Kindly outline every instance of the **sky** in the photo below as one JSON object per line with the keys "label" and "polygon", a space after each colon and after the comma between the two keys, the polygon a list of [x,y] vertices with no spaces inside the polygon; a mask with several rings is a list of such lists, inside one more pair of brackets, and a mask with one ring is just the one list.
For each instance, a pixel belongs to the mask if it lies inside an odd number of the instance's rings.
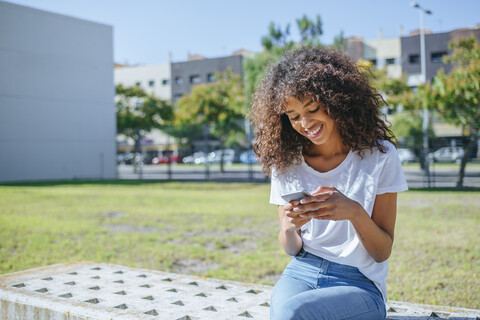
{"label": "sky", "polygon": [[[140,65],[163,64],[168,62],[170,56],[174,62],[187,60],[188,54],[198,54],[208,58],[227,56],[240,49],[246,49],[256,53],[261,51],[261,38],[268,33],[268,27],[271,22],[283,29],[290,23],[291,39],[298,40],[298,29],[295,21],[305,15],[311,19],[319,15],[322,21],[323,33],[320,40],[325,44],[332,44],[334,39],[342,30],[345,37],[360,36],[367,40],[377,39],[381,28],[384,38],[398,37],[403,28],[403,36],[420,27],[420,10],[413,8],[410,0],[281,0],[104,0],[6,0],[8,2],[108,25],[113,26],[114,61],[121,64]],[[480,23],[480,0],[419,0],[418,3],[424,8],[430,10],[433,14],[424,16],[424,27],[435,33],[449,31],[457,28],[474,27]]]}

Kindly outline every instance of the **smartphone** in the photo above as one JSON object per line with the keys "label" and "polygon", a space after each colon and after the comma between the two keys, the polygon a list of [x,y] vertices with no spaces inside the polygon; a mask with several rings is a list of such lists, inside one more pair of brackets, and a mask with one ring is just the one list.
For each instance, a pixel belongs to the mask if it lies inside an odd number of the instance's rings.
{"label": "smartphone", "polygon": [[292,201],[297,200],[297,201],[309,196],[311,196],[311,194],[304,190],[300,191],[297,191],[292,193],[284,194],[281,196],[284,200],[288,202]]}

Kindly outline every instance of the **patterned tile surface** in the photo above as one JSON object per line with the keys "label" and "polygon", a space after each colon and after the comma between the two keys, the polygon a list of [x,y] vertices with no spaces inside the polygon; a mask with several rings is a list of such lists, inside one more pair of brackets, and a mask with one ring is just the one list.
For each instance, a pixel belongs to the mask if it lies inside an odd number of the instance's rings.
{"label": "patterned tile surface", "polygon": [[[269,302],[271,287],[267,286],[176,274],[151,270],[131,268],[123,266],[82,261],[49,266],[0,276],[0,320],[21,319],[77,320],[84,319],[148,319],[152,320],[171,319],[264,319],[269,319]],[[480,320],[480,310],[474,310],[410,304],[391,301],[388,306],[388,320],[420,320],[444,318],[449,319],[473,319]]]}

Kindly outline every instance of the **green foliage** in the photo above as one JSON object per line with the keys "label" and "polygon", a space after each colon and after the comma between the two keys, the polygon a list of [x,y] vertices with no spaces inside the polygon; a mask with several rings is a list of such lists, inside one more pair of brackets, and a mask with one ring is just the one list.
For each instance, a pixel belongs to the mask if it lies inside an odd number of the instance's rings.
{"label": "green foliage", "polygon": [[272,21],[269,26],[269,32],[267,36],[262,37],[261,42],[263,47],[266,51],[270,51],[275,47],[287,47],[293,44],[292,42],[287,40],[290,34],[290,26],[288,23],[284,31],[282,31],[280,26],[276,27]]}
{"label": "green foliage", "polygon": [[244,78],[244,94],[246,101],[246,105],[250,106],[252,99],[252,97],[255,92],[257,87],[261,80],[265,75],[268,69],[268,66],[272,64],[277,62],[281,57],[284,51],[282,47],[275,46],[270,49],[256,54],[251,57],[246,57],[243,62]]}
{"label": "green foliage", "polygon": [[347,47],[348,45],[347,40],[344,36],[344,32],[342,29],[338,35],[334,37],[334,41],[331,47],[339,51],[345,52],[347,51]]}
{"label": "green foliage", "polygon": [[177,103],[177,108],[175,111],[175,117],[177,125],[196,125],[209,124],[212,128],[212,132],[215,137],[221,141],[225,141],[230,134],[243,131],[243,122],[239,121],[244,118],[244,106],[243,83],[240,75],[235,74],[230,68],[223,74],[215,74],[217,81],[213,83],[203,84],[194,86],[191,93],[182,97]]}
{"label": "green foliage", "polygon": [[360,64],[364,69],[367,68],[366,73],[371,79],[373,85],[381,94],[386,103],[385,105],[389,106],[390,108],[399,106],[400,105],[404,105],[405,101],[405,96],[411,91],[407,84],[406,79],[406,74],[404,74],[399,78],[392,78],[387,76],[387,70],[383,69],[373,68],[371,62],[361,61]]}
{"label": "green foliage", "polygon": [[268,66],[278,61],[286,50],[294,50],[301,45],[305,45],[316,46],[320,45],[320,37],[323,33],[321,19],[318,15],[315,20],[311,20],[305,15],[301,18],[296,20],[297,26],[299,30],[301,40],[298,44],[290,38],[290,26],[288,23],[283,31],[280,25],[277,27],[272,21],[269,26],[268,34],[262,37],[261,41],[263,48],[263,52],[257,53],[252,57],[245,58],[243,64],[245,89],[244,92],[246,106],[250,106],[253,95],[260,81],[265,75],[268,69]]}
{"label": "green foliage", "polygon": [[317,15],[315,21],[310,19],[305,15],[301,18],[296,20],[300,33],[301,39],[301,43],[308,45],[319,46],[320,44],[320,37],[323,33],[321,19],[319,15]]}
{"label": "green foliage", "polygon": [[158,98],[152,95],[148,95],[145,91],[137,87],[125,87],[119,83],[116,88],[116,105],[117,127],[117,131],[135,140],[140,139],[142,135],[141,131],[148,132],[155,128],[161,128],[166,124],[173,120],[173,107],[165,101]]}
{"label": "green foliage", "polygon": [[454,64],[453,70],[448,74],[443,70],[438,72],[432,84],[433,95],[436,103],[436,108],[446,121],[458,125],[476,130],[480,127],[480,46],[474,37],[457,41],[450,44],[450,48],[454,50],[451,55],[445,58],[445,61]]}
{"label": "green foliage", "polygon": [[467,128],[470,134],[469,143],[466,149],[465,155],[462,161],[458,177],[457,186],[462,188],[465,169],[466,164],[478,138],[478,131],[480,127],[480,46],[475,38],[461,39],[448,44],[453,51],[451,54],[444,58],[444,62],[452,63],[454,67],[451,72],[447,74],[444,70],[440,70],[434,78],[433,83],[429,83],[419,86],[416,93],[409,93],[403,96],[404,105],[412,109],[422,109],[426,108],[436,110],[446,122],[452,123]]}
{"label": "green foliage", "polygon": [[418,111],[414,111],[412,112],[403,112],[394,114],[392,122],[393,123],[391,129],[394,133],[398,140],[400,145],[413,148],[418,146],[422,144],[423,131],[422,126],[422,117],[418,113]]}

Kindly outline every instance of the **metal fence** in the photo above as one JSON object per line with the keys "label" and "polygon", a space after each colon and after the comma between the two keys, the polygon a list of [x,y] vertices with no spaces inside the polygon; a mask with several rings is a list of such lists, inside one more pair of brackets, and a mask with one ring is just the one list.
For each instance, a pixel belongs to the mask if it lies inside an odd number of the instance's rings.
{"label": "metal fence", "polygon": [[[227,182],[242,182],[265,183],[270,181],[268,177],[263,174],[259,165],[251,165],[253,166],[235,164],[225,166],[223,173],[218,165],[211,165],[207,168],[203,165],[193,165],[173,164],[170,166],[166,164],[156,165],[145,165],[137,167],[137,171],[132,165],[126,165],[122,164],[118,166],[118,177],[121,179],[136,179],[154,181],[204,181]],[[430,163],[430,176],[427,176],[425,170],[421,169],[419,162],[413,162],[403,166],[407,182],[410,188],[452,188],[456,187],[460,168],[458,164],[452,164]],[[474,161],[467,164],[463,181],[463,186],[469,188],[480,188],[480,161]]]}

